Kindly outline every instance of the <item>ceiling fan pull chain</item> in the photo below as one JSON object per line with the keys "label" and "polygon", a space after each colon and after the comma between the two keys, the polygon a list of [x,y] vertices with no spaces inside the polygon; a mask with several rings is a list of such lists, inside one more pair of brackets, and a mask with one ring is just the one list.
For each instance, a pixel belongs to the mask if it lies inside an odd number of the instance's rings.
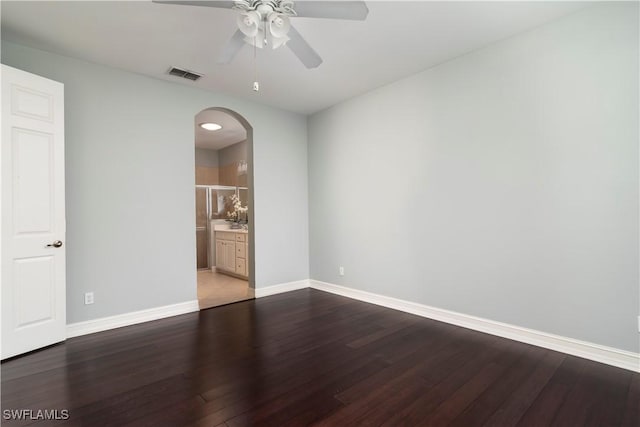
{"label": "ceiling fan pull chain", "polygon": [[253,89],[255,92],[259,92],[258,72],[257,59],[257,48],[256,37],[254,37],[254,59],[254,76]]}

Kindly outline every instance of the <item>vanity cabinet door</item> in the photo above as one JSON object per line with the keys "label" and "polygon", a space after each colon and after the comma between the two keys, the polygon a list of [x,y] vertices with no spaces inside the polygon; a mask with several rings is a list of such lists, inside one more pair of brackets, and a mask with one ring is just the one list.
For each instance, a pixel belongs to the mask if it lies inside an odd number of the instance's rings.
{"label": "vanity cabinet door", "polygon": [[236,257],[242,258],[246,258],[246,245],[243,243],[236,243]]}
{"label": "vanity cabinet door", "polygon": [[216,269],[224,269],[225,262],[224,261],[224,241],[220,240],[216,240],[216,252],[215,250],[216,256],[215,254],[216,259],[215,261],[216,265]]}
{"label": "vanity cabinet door", "polygon": [[224,248],[224,252],[225,256],[224,265],[225,270],[233,272],[237,271],[236,270],[236,259],[235,242],[229,241],[225,241]]}
{"label": "vanity cabinet door", "polygon": [[216,269],[232,272],[236,272],[236,265],[235,242],[226,240],[216,239]]}
{"label": "vanity cabinet door", "polygon": [[242,275],[246,275],[246,268],[245,259],[241,258],[236,258],[236,268],[235,272],[238,274]]}

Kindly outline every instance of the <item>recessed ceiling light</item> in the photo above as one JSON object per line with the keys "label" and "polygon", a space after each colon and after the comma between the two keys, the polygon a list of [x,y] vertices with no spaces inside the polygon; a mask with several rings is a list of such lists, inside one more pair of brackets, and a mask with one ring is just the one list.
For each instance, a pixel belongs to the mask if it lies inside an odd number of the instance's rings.
{"label": "recessed ceiling light", "polygon": [[214,131],[222,129],[222,126],[216,123],[213,123],[210,122],[206,123],[201,123],[199,126],[204,129],[210,131]]}

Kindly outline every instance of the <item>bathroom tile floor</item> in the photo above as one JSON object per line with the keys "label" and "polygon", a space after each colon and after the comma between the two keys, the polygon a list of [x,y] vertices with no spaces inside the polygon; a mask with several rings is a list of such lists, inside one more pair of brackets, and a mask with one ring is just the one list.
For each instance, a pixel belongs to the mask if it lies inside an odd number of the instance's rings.
{"label": "bathroom tile floor", "polygon": [[231,303],[254,298],[254,290],[249,287],[248,281],[226,275],[208,270],[199,270],[197,273],[197,293],[200,309],[204,309]]}

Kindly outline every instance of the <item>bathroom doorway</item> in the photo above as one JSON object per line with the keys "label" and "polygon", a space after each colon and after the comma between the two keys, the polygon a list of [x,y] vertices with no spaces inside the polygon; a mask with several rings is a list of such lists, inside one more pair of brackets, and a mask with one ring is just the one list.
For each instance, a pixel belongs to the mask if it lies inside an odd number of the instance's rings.
{"label": "bathroom doorway", "polygon": [[197,292],[200,310],[254,298],[254,262],[253,183],[252,128],[245,119],[236,112],[224,108],[212,107],[196,114],[194,123],[195,135],[195,222],[196,244]]}

